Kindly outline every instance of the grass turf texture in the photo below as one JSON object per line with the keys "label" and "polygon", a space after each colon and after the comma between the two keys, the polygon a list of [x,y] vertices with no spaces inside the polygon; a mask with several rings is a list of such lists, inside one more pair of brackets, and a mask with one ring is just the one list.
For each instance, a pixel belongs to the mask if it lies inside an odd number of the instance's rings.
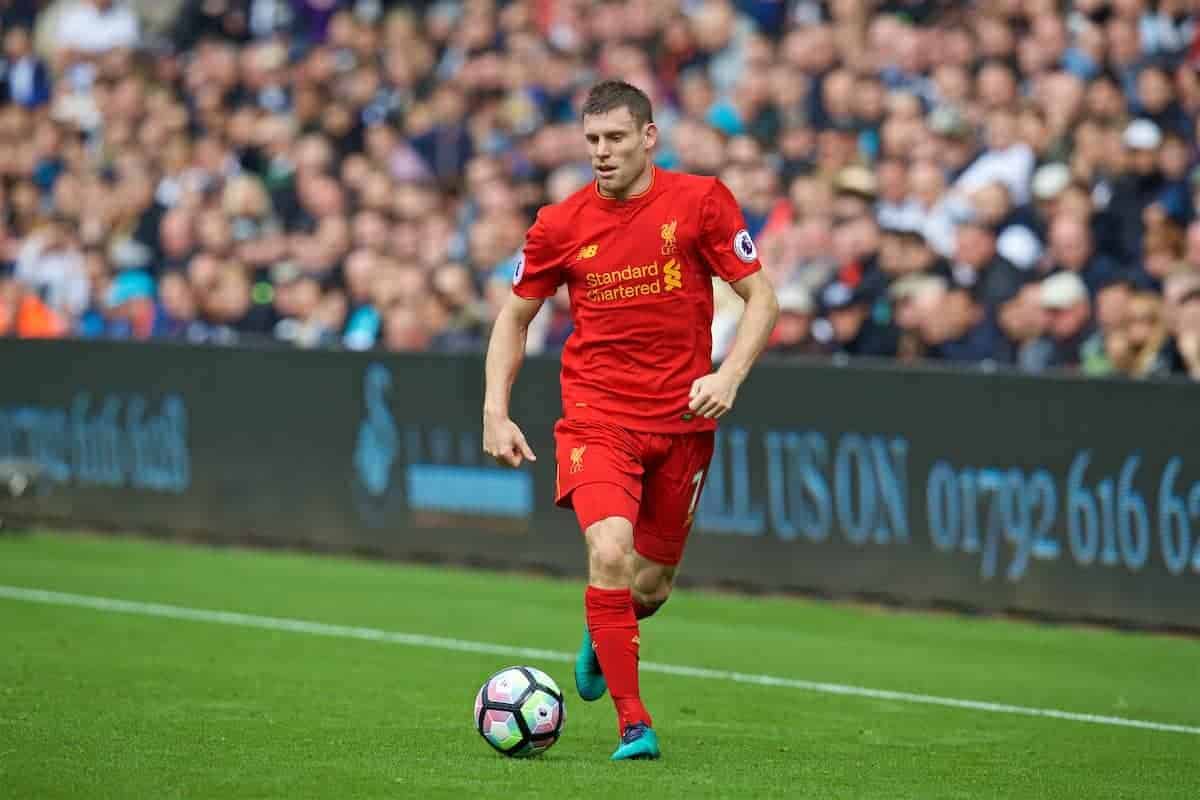
{"label": "grass turf texture", "polygon": [[[520,762],[499,757],[476,735],[470,720],[474,692],[485,678],[511,658],[0,600],[0,798],[230,798],[565,797],[1074,798],[1195,798],[1200,790],[1200,736],[811,693],[794,689],[645,674],[641,685],[664,744],[662,762],[610,764],[617,735],[610,701],[584,704],[574,695],[569,663],[540,663],[566,691],[568,716],[563,739],[543,758]],[[987,620],[876,611],[780,598],[764,599],[681,591],[642,630],[642,656],[649,660],[1190,725],[1200,724],[1200,643],[1193,640]],[[43,534],[0,538],[0,584],[567,651],[576,646],[582,619],[581,585],[537,578],[288,554],[171,545],[134,540]]]}

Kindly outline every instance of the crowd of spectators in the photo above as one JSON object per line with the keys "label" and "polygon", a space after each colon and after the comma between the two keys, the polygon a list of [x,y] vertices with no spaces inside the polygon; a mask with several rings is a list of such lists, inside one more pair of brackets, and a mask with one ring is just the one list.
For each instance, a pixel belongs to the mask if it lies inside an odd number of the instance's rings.
{"label": "crowd of spectators", "polygon": [[[769,347],[776,354],[877,357],[1148,377],[1200,374],[1200,174],[1197,150],[1200,56],[1195,0],[600,0],[397,2],[382,0],[176,0],[158,5],[153,27],[141,7],[117,0],[0,0],[0,336],[138,339],[395,350],[479,351],[509,286],[526,229],[539,205],[562,199],[591,180],[576,110],[590,83],[605,77],[625,78],[650,94],[661,134],[658,165],[721,177],[738,198],[784,312]],[[529,350],[553,353],[572,330],[564,292],[534,321]],[[727,349],[740,311],[735,294],[719,285],[714,357]]]}

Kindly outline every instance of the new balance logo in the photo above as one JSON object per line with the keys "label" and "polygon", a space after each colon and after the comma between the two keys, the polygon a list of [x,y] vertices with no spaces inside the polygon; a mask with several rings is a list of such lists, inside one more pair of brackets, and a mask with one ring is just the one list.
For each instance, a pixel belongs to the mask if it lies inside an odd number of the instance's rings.
{"label": "new balance logo", "polygon": [[664,287],[667,291],[671,291],[683,288],[681,272],[681,268],[675,259],[671,259],[662,267]]}
{"label": "new balance logo", "polygon": [[592,244],[582,247],[578,253],[576,260],[583,260],[592,258],[597,255],[598,249],[598,244]]}

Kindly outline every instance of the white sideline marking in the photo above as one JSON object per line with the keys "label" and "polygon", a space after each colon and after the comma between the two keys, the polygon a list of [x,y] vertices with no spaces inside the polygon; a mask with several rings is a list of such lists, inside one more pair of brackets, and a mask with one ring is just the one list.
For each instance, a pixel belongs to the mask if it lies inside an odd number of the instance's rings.
{"label": "white sideline marking", "polygon": [[[497,655],[534,660],[574,662],[574,655],[566,652],[487,643],[301,620],[124,600],[0,585],[0,598],[51,605],[65,606],[154,617],[204,622],[275,631],[283,631],[456,651]],[[1200,727],[953,698],[705,668],[700,668],[644,661],[640,665],[644,671],[699,679],[788,688],[820,693],[910,703],[941,706],[982,712],[1019,715],[1195,735],[1200,735]]]}

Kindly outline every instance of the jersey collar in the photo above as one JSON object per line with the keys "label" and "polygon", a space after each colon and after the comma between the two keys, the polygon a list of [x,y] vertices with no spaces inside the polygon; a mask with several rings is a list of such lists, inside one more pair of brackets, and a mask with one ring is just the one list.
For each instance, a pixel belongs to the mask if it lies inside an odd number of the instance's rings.
{"label": "jersey collar", "polygon": [[650,197],[656,187],[657,181],[657,168],[651,163],[651,174],[649,184],[643,191],[622,200],[604,196],[599,190],[598,181],[592,180],[593,194],[596,201],[606,208],[620,208],[636,204]]}

